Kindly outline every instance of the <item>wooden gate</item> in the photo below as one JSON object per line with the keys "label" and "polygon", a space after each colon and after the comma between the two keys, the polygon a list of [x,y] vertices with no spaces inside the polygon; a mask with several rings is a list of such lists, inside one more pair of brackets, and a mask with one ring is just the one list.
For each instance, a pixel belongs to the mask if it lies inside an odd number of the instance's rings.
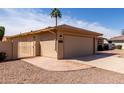
{"label": "wooden gate", "polygon": [[35,56],[36,54],[36,50],[35,52],[36,48],[36,45],[35,47],[36,43],[37,42],[33,41],[31,42],[18,42],[18,58],[31,57]]}

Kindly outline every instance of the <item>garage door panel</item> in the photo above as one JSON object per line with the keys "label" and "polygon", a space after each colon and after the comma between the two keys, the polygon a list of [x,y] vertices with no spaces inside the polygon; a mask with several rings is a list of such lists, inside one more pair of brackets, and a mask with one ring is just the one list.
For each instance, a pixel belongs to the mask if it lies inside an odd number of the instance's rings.
{"label": "garage door panel", "polygon": [[42,41],[40,42],[41,50],[41,56],[52,57],[56,58],[57,57],[57,53],[55,49],[55,40],[49,40],[47,41]]}
{"label": "garage door panel", "polygon": [[93,38],[81,37],[73,36],[65,35],[64,38],[64,58],[70,58],[83,56],[93,54]]}

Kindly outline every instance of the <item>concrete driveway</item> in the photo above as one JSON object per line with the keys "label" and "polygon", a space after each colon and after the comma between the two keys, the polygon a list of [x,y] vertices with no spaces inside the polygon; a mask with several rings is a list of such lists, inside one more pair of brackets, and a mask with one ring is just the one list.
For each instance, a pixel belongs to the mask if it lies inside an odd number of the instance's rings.
{"label": "concrete driveway", "polygon": [[73,60],[71,61],[73,61],[85,64],[93,66],[107,70],[108,70],[120,73],[124,74],[124,58],[119,57],[119,55],[117,54],[103,53],[100,54],[91,56],[78,58]]}
{"label": "concrete driveway", "polygon": [[53,58],[43,57],[34,57],[36,58],[32,58],[22,59],[22,60],[29,63],[41,68],[49,71],[67,71],[78,70],[85,69],[93,67],[85,64],[79,63],[73,61],[65,60],[58,60]]}
{"label": "concrete driveway", "polygon": [[121,59],[120,54],[124,54],[124,51],[120,50],[119,51],[117,50],[114,50],[110,51],[105,51],[96,55],[89,56],[85,57],[81,57],[76,59],[71,59],[61,60],[57,60],[52,58],[42,57],[37,57],[33,58],[23,59],[22,60],[27,62],[44,69],[52,71],[67,71],[76,70],[89,68],[94,67],[101,68],[103,69],[112,71],[124,74],[124,58],[122,58]]}

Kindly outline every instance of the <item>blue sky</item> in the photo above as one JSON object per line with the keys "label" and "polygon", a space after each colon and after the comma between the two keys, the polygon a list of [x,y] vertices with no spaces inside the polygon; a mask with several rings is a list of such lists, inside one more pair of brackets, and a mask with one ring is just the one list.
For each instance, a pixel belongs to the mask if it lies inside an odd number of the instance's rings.
{"label": "blue sky", "polygon": [[[123,29],[124,27],[124,9],[119,9],[111,8],[113,9],[103,8],[104,9],[100,8],[60,8],[61,11],[63,16],[62,17],[59,21],[58,20],[59,24],[66,24],[78,27],[83,28],[94,31],[98,32],[103,33],[105,37],[109,38],[113,36],[116,36],[121,34],[121,29]],[[51,19],[50,15],[49,15],[52,9],[48,8],[30,8],[26,9],[22,8],[18,9],[12,9],[2,8],[4,9],[0,9],[0,25],[2,25],[6,27],[6,35],[12,35],[17,34],[34,30],[49,26],[54,26],[55,24],[55,22],[53,18]]]}
{"label": "blue sky", "polygon": [[[107,27],[109,27],[115,29],[120,29],[124,28],[124,9],[122,8],[118,9],[120,8],[67,8],[63,9],[65,8],[59,10],[63,11],[61,12],[64,13],[66,15],[70,15],[72,17],[76,18],[80,20],[85,20],[91,22],[98,22]],[[50,9],[45,9],[46,12],[50,12],[52,10]]]}

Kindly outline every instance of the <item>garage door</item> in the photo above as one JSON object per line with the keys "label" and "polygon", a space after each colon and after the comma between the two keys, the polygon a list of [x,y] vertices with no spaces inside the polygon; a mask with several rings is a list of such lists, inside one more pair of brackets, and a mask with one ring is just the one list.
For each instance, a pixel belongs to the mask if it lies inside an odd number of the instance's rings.
{"label": "garage door", "polygon": [[81,37],[75,36],[71,36],[65,35],[64,38],[64,58],[70,58],[84,56],[88,55],[93,54],[93,38]]}
{"label": "garage door", "polygon": [[47,41],[41,41],[40,44],[41,49],[40,47],[41,53],[40,51],[41,55],[42,56],[48,57],[52,57],[56,58],[57,57],[57,53],[55,47],[55,40],[49,40]]}
{"label": "garage door", "polygon": [[35,56],[35,42],[19,42],[18,45],[18,58],[29,57]]}

